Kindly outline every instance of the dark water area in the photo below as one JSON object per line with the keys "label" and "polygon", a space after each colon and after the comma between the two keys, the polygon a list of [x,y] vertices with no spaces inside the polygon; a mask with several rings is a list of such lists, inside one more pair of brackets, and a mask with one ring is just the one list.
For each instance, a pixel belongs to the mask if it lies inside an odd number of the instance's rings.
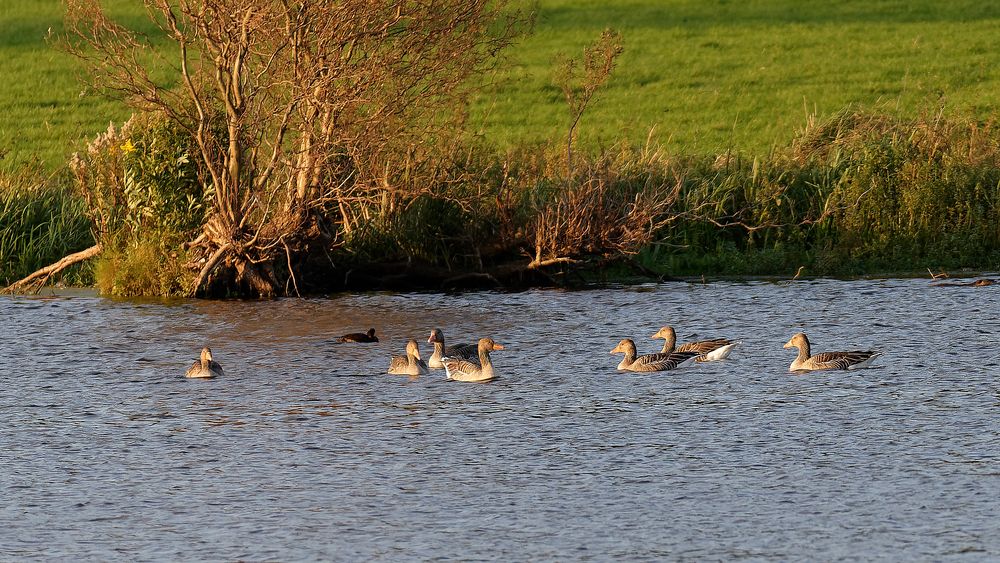
{"label": "dark water area", "polygon": [[[997,560],[1000,556],[1000,288],[930,287],[926,280],[892,280],[669,284],[572,292],[432,294],[374,294],[268,301],[118,301],[85,295],[0,298],[0,559],[5,560],[558,560]],[[428,334],[436,326],[455,344],[488,335],[507,348],[492,354],[499,378],[483,385],[447,381],[442,370],[415,379],[381,373],[410,337],[429,355]],[[676,327],[679,341],[726,336],[744,341],[728,360],[654,374],[620,374],[610,350],[623,337],[634,338],[642,354],[659,348],[649,337],[666,323]],[[781,347],[798,330],[809,334],[815,351],[878,348],[884,353],[873,369],[796,375],[787,372],[795,353]],[[202,346],[210,345],[227,374],[208,381],[182,377]],[[376,327],[378,344],[337,344],[336,335]]]}

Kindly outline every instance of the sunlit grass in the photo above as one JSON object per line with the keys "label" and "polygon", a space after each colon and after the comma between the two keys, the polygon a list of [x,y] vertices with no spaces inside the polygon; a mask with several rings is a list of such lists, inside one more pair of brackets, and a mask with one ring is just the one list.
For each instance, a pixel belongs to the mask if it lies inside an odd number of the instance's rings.
{"label": "sunlit grass", "polygon": [[[68,188],[66,183],[51,178],[45,179],[35,171],[11,171],[0,168],[0,288],[5,286],[71,253],[82,250],[93,244],[89,222],[85,213],[86,203]],[[62,274],[72,283],[89,282],[90,275],[88,270],[77,267]]]}
{"label": "sunlit grass", "polygon": [[566,132],[567,109],[551,82],[552,58],[561,51],[575,57],[608,26],[623,34],[625,50],[611,80],[591,106],[580,127],[582,141],[594,147],[623,138],[643,143],[652,127],[654,140],[675,153],[716,153],[731,149],[759,154],[788,143],[804,125],[807,112],[829,117],[850,105],[877,105],[908,117],[941,100],[949,109],[980,117],[989,115],[1000,102],[1000,53],[992,45],[1000,14],[1000,4],[965,1],[949,2],[888,0],[827,2],[793,0],[721,1],[690,0],[652,1],[542,0],[535,33],[513,48],[510,64],[499,72],[496,85],[476,100],[476,110],[485,138],[502,146],[557,139]]}
{"label": "sunlit grass", "polygon": [[[107,127],[110,122],[123,122],[132,113],[123,104],[85,87],[81,80],[79,61],[54,47],[53,39],[62,31],[63,3],[59,0],[1,0],[0,5],[0,106],[0,156],[9,164],[39,163],[51,170],[64,164],[70,154]],[[153,33],[152,24],[147,20],[141,2],[133,0],[106,0],[104,4],[110,13],[127,25],[147,33]]]}
{"label": "sunlit grass", "polygon": [[[851,105],[878,105],[906,116],[940,100],[950,109],[983,118],[1000,103],[1000,53],[994,47],[1000,4],[958,0],[954,2],[884,0],[829,2],[790,0],[677,0],[664,2],[651,0],[542,0],[534,32],[512,47],[492,86],[483,90],[473,103],[473,124],[487,142],[502,147],[549,141],[562,142],[568,120],[566,106],[551,80],[553,59],[559,52],[575,57],[608,26],[621,31],[626,46],[613,77],[585,114],[580,130],[582,143],[596,148],[624,138],[640,144],[648,135],[674,153],[715,153],[729,149],[761,154],[790,141],[809,113],[827,117]],[[46,43],[47,32],[61,30],[62,4],[59,0],[5,0],[0,7],[0,84],[0,150],[17,163],[38,159],[48,167],[58,166],[82,141],[105,129],[109,121],[123,121],[130,112],[121,105],[84,88],[79,81],[77,61]],[[104,4],[128,25],[151,31],[140,1],[110,0]]]}

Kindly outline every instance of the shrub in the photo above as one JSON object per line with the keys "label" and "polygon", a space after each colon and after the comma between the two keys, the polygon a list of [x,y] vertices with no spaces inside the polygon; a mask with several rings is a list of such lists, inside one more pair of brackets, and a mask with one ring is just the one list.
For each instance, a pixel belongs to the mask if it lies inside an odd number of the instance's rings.
{"label": "shrub", "polygon": [[166,295],[182,293],[188,288],[182,263],[186,254],[183,244],[200,228],[211,193],[203,184],[197,167],[191,157],[190,136],[156,113],[134,116],[120,128],[112,126],[88,145],[86,153],[75,155],[70,165],[77,188],[87,203],[88,212],[97,238],[105,248],[96,271],[98,287],[104,292],[116,295]]}

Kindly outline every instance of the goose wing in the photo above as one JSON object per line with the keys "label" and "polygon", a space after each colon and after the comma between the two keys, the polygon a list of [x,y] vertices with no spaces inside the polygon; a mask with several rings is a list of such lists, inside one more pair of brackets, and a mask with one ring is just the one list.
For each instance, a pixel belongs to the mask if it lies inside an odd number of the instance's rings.
{"label": "goose wing", "polygon": [[652,359],[646,360],[641,363],[638,362],[639,358],[628,369],[632,371],[647,372],[673,370],[692,361],[701,356],[701,353],[694,351],[684,351],[667,354],[651,354],[640,358],[645,358],[658,357]]}
{"label": "goose wing", "polygon": [[721,338],[685,343],[676,348],[676,352],[693,351],[697,352],[700,354],[706,354],[724,346],[731,344],[732,340]]}
{"label": "goose wing", "polygon": [[405,374],[409,364],[407,355],[394,355],[390,357],[390,362],[387,373],[392,374]]}
{"label": "goose wing", "polygon": [[201,360],[196,360],[186,372],[185,376],[189,378],[213,378],[222,374],[222,368],[215,362],[210,362],[208,366],[203,366]]}
{"label": "goose wing", "polygon": [[442,361],[446,371],[446,375],[449,379],[458,374],[473,375],[477,374],[482,371],[482,367],[479,363],[460,358],[444,357]]}
{"label": "goose wing", "polygon": [[482,365],[466,360],[461,360],[449,358],[444,361],[444,367],[449,379],[457,381],[467,381],[472,382],[489,381],[495,377],[492,366],[484,368]]}
{"label": "goose wing", "polygon": [[810,363],[817,369],[848,369],[865,365],[881,354],[875,351],[862,351],[835,352],[825,352],[816,354],[810,358]]}
{"label": "goose wing", "polygon": [[671,353],[655,353],[637,356],[631,365],[634,366],[641,366],[661,362],[669,359],[671,355],[676,352]]}
{"label": "goose wing", "polygon": [[459,358],[468,360],[477,359],[478,357],[478,345],[468,344],[458,344],[456,345],[448,346],[445,350],[445,356],[452,358]]}

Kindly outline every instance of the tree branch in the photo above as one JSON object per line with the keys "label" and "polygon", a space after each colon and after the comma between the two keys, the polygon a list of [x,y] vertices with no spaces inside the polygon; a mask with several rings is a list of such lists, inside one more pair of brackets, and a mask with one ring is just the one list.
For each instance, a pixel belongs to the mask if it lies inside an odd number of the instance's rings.
{"label": "tree branch", "polygon": [[15,293],[28,288],[30,293],[36,293],[51,276],[74,264],[81,262],[97,255],[102,251],[102,244],[96,244],[87,249],[64,257],[58,261],[50,265],[40,269],[28,276],[8,286],[2,290],[2,293]]}

